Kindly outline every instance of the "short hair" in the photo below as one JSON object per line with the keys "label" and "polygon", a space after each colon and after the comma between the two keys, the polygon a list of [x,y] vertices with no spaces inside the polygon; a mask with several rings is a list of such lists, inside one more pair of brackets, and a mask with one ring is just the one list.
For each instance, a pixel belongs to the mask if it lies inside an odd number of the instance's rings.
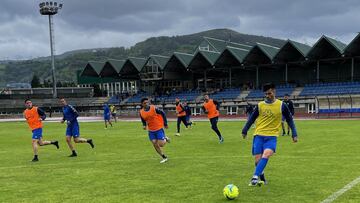
{"label": "short hair", "polygon": [[150,100],[147,98],[143,98],[141,99],[141,103],[142,103],[147,100]]}
{"label": "short hair", "polygon": [[272,83],[267,83],[263,85],[263,92],[265,92],[269,90],[270,89],[275,89],[276,88],[274,84]]}
{"label": "short hair", "polygon": [[28,103],[26,102],[31,101],[31,99],[29,98],[25,100],[24,103]]}

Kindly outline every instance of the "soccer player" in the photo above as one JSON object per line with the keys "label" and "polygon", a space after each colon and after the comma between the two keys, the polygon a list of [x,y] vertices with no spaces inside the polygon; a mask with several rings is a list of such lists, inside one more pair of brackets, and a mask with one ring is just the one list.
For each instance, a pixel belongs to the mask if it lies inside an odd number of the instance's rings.
{"label": "soccer player", "polygon": [[141,105],[142,107],[140,111],[140,116],[143,126],[144,130],[148,129],[148,132],[149,138],[158,154],[162,157],[162,159],[159,163],[164,163],[168,161],[168,158],[164,153],[162,148],[165,146],[166,142],[170,142],[170,139],[165,136],[165,133],[163,127],[168,128],[167,121],[165,113],[161,110],[157,109],[154,105],[150,105],[149,102],[148,98],[145,98],[141,99]]}
{"label": "soccer player", "polygon": [[204,103],[202,108],[203,110],[207,115],[210,121],[212,130],[215,131],[219,139],[219,142],[222,143],[224,142],[224,139],[219,130],[217,126],[219,115],[219,108],[220,104],[216,101],[212,99],[209,98],[209,95],[204,95]]}
{"label": "soccer player", "polygon": [[[285,103],[288,107],[292,116],[294,116],[294,107],[293,103],[289,98],[289,94],[285,94],[284,96],[284,100],[283,103]],[[285,119],[283,116],[282,123],[282,128],[283,132],[282,136],[286,135],[285,134],[285,125],[284,123]],[[287,134],[289,137],[290,132],[290,128],[288,124],[287,129]]]}
{"label": "soccer player", "polygon": [[42,140],[42,126],[43,128],[42,121],[46,119],[46,115],[44,111],[41,109],[35,106],[33,106],[32,102],[30,99],[26,99],[25,102],[26,109],[24,111],[24,116],[29,126],[29,127],[32,131],[32,146],[34,154],[34,159],[33,157],[32,162],[36,162],[39,161],[38,156],[38,145],[43,146],[51,144],[55,145],[59,150],[59,146],[58,141],[48,141]]}
{"label": "soccer player", "polygon": [[105,103],[103,107],[104,113],[103,112],[105,127],[106,130],[107,128],[107,123],[109,123],[112,128],[112,122],[111,124],[110,118],[111,112],[110,114],[110,109],[107,103]]}
{"label": "soccer player", "polygon": [[115,106],[113,105],[111,105],[110,108],[111,113],[113,120],[114,118],[115,124],[117,121],[117,116],[116,118],[117,114],[117,111]]}
{"label": "soccer player", "polygon": [[179,136],[180,136],[180,125],[182,121],[185,126],[187,128],[189,124],[187,123],[186,118],[186,114],[185,109],[179,98],[177,98],[175,99],[176,107],[177,123],[177,133],[174,135]]}
{"label": "soccer player", "polygon": [[75,157],[78,155],[77,154],[74,147],[71,142],[71,138],[73,137],[74,142],[77,143],[87,143],[93,148],[94,148],[94,144],[92,139],[81,138],[80,135],[79,128],[79,124],[77,120],[77,118],[79,115],[75,108],[72,106],[67,104],[67,101],[63,98],[61,98],[60,101],[63,107],[62,109],[63,113],[63,118],[61,121],[61,123],[67,122],[66,137],[66,141],[72,153],[69,157]]}
{"label": "soccer player", "polygon": [[191,119],[191,112],[192,114],[190,106],[185,102],[182,104],[184,105],[184,109],[186,113],[186,121],[190,127],[194,124],[194,125],[196,124],[192,122]]}
{"label": "soccer player", "polygon": [[292,130],[292,138],[294,143],[297,142],[297,131],[290,112],[286,104],[279,100],[274,97],[276,92],[274,84],[269,83],[263,86],[263,91],[265,95],[265,101],[259,102],[251,116],[242,130],[242,135],[245,140],[248,130],[252,124],[256,121],[256,126],[254,134],[252,149],[252,153],[255,158],[255,171],[253,176],[248,186],[260,186],[266,183],[264,172],[266,166],[270,157],[274,154],[276,150],[277,138],[280,132],[282,116],[284,116],[288,124]]}

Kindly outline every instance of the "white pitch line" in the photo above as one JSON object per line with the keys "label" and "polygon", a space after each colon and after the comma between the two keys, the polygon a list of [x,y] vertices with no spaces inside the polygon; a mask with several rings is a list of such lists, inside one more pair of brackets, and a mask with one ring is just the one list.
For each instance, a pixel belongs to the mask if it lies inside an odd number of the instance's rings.
{"label": "white pitch line", "polygon": [[355,186],[360,183],[360,176],[345,186],[341,189],[331,195],[326,199],[321,202],[322,203],[330,203],[337,199],[340,196]]}

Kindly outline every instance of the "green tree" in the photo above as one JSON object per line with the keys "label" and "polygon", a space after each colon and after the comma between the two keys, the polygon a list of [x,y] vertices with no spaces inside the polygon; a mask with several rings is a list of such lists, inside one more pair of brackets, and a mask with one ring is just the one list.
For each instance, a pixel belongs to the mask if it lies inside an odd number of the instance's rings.
{"label": "green tree", "polygon": [[38,76],[34,74],[32,79],[31,82],[31,87],[34,88],[40,87],[40,80]]}

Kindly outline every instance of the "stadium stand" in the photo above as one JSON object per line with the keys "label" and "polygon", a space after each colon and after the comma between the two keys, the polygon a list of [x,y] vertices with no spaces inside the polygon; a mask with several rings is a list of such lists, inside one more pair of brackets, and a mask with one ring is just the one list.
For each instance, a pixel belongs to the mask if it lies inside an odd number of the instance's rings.
{"label": "stadium stand", "polygon": [[[288,84],[286,85],[281,85],[277,86],[276,91],[276,96],[279,97],[284,97],[286,93],[287,94],[291,95],[294,90],[294,88],[297,86],[293,84]],[[264,94],[262,90],[256,89],[258,90],[252,90],[246,98],[248,99],[257,98],[263,98],[264,96]]]}
{"label": "stadium stand", "polygon": [[328,95],[332,95],[353,94],[360,94],[360,82],[338,82],[336,83],[324,83],[310,84],[306,84],[303,90],[300,94],[300,96],[309,96]]}
{"label": "stadium stand", "polygon": [[232,100],[238,98],[241,93],[241,89],[239,88],[228,88],[214,93],[210,95],[211,97],[212,98],[216,100]]}
{"label": "stadium stand", "polygon": [[163,96],[157,97],[157,100],[161,101],[163,103],[173,103],[176,98],[178,98],[183,101],[189,102],[190,101],[194,101],[201,93],[200,91],[196,90],[191,90],[187,91],[184,91],[178,92]]}
{"label": "stadium stand", "polygon": [[127,103],[140,103],[141,99],[145,97],[151,98],[154,97],[150,94],[145,92],[140,92],[135,95],[131,97],[127,100]]}

